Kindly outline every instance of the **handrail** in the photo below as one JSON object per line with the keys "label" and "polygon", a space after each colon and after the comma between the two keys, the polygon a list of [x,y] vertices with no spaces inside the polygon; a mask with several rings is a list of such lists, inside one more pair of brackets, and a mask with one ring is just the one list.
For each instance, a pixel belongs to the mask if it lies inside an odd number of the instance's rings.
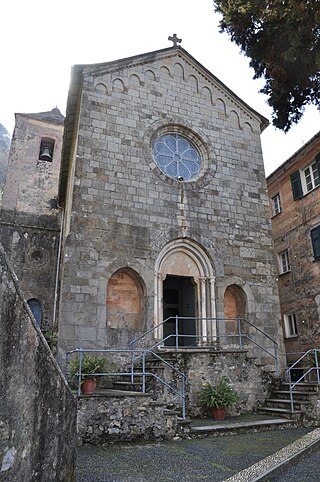
{"label": "handrail", "polygon": [[[175,322],[175,328],[174,332],[159,340],[149,346],[149,349],[155,349],[164,346],[166,341],[172,338],[176,342],[172,345],[168,346],[169,349],[175,347],[176,351],[179,351],[179,338],[192,338],[196,340],[200,340],[205,339],[205,341],[215,342],[224,338],[239,338],[239,347],[241,351],[243,348],[243,338],[248,339],[253,344],[272,357],[275,361],[275,369],[278,374],[279,368],[279,359],[278,361],[279,348],[278,343],[266,333],[245,318],[236,318],[190,317],[184,316],[180,317],[176,316],[172,316],[154,326],[138,337],[132,340],[129,344],[129,349],[134,349],[139,341],[140,342],[144,339],[146,340],[149,335],[157,330],[167,322],[171,320]],[[212,335],[187,335],[179,333],[179,320],[209,321],[213,324],[217,324],[221,322],[226,322],[233,321],[237,323],[237,332],[230,334],[222,334],[216,333]],[[273,344],[274,353],[272,353],[246,333],[241,330],[241,322],[244,322],[266,338]],[[200,347],[196,346],[186,346],[190,349]]]}
{"label": "handrail", "polygon": [[[285,371],[286,378],[289,382],[290,399],[291,411],[293,414],[294,410],[293,391],[294,387],[307,377],[311,373],[316,369],[317,377],[317,384],[320,385],[320,374],[319,372],[320,368],[319,363],[318,354],[320,354],[320,349],[313,348],[307,351],[295,362],[291,366],[287,368],[286,373]],[[308,364],[310,366],[302,367],[306,370],[298,380],[293,383],[291,379],[292,370],[299,369],[299,363],[306,358],[308,358]],[[315,366],[311,365],[314,359]],[[313,355],[313,359],[310,359],[310,355]]]}
{"label": "handrail", "polygon": [[[145,377],[149,376],[152,377],[168,388],[170,390],[181,398],[182,404],[182,418],[186,419],[186,397],[185,392],[186,384],[189,383],[186,375],[164,359],[158,354],[149,349],[85,349],[79,348],[66,352],[66,376],[68,383],[70,374],[68,369],[70,356],[74,353],[79,354],[79,368],[77,374],[77,393],[80,397],[81,389],[81,380],[83,376],[90,375],[82,371],[82,359],[84,353],[100,353],[104,354],[119,353],[127,354],[131,356],[131,371],[111,372],[94,373],[95,376],[131,376],[132,382],[135,376],[142,376],[142,381],[141,385],[142,393],[146,393]],[[145,369],[145,359],[148,352],[157,358],[175,372],[181,380],[181,390],[176,389],[160,377],[152,372],[147,372]],[[139,353],[142,360],[142,370],[136,370],[133,362],[135,353]]]}

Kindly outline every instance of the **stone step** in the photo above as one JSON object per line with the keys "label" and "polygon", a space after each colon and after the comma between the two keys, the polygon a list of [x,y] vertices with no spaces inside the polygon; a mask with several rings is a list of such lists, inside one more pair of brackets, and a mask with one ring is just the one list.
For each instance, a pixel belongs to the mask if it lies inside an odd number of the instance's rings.
{"label": "stone step", "polygon": [[[294,385],[294,389],[297,391],[305,391],[305,390],[314,392],[318,392],[320,388],[320,384],[319,386],[316,382],[302,382]],[[289,389],[287,388],[291,385],[287,382],[282,382],[281,387],[284,389]]]}
{"label": "stone step", "polygon": [[[312,391],[308,391],[304,390],[304,391],[293,390],[292,393],[294,397],[298,398],[302,397],[305,399],[311,398],[310,397],[310,395],[313,395],[317,392]],[[276,394],[290,397],[290,390],[276,390],[272,393]]]}
{"label": "stone step", "polygon": [[[157,360],[158,361],[154,360],[155,361],[146,361],[145,366],[146,370],[150,370],[150,371],[154,369],[159,370],[164,370],[166,365],[164,362]],[[141,363],[137,363],[139,364],[135,365],[135,370],[142,371],[142,365]]]}
{"label": "stone step", "polygon": [[[81,393],[78,397],[79,398],[110,398],[117,397],[121,398],[130,397],[138,397],[151,398],[151,394],[149,393],[143,393],[140,391],[134,391],[130,390],[128,391],[124,390],[110,389],[97,389],[94,393],[89,395],[85,395]],[[76,391],[73,392],[76,393]]]}
{"label": "stone step", "polygon": [[285,426],[291,425],[295,423],[294,421],[287,418],[282,418],[279,417],[271,419],[271,418],[262,420],[250,421],[229,422],[228,419],[214,423],[199,425],[190,425],[190,433],[195,435],[202,435],[217,434],[221,435],[231,433],[247,432],[261,430],[268,430],[276,428],[282,428]]}
{"label": "stone step", "polygon": [[128,381],[114,381],[113,384],[114,388],[117,389],[125,391],[139,391],[140,388],[141,390],[141,383],[139,382],[134,382],[132,383]]}
{"label": "stone step", "polygon": [[268,407],[264,406],[259,408],[258,409],[258,413],[264,414],[281,415],[286,418],[295,419],[295,420],[301,417],[301,410],[294,410],[294,412],[291,412],[291,409],[282,408],[274,407]]}
{"label": "stone step", "polygon": [[[291,404],[291,400],[289,399],[285,399],[281,398],[281,399],[276,398],[274,399],[270,398],[265,400],[265,403],[272,403],[283,404],[287,405]],[[296,405],[307,405],[311,403],[310,401],[300,400],[293,400],[293,403]]]}
{"label": "stone step", "polygon": [[171,409],[165,408],[163,411],[164,415],[169,416],[180,416],[181,414],[181,410],[177,409]]}

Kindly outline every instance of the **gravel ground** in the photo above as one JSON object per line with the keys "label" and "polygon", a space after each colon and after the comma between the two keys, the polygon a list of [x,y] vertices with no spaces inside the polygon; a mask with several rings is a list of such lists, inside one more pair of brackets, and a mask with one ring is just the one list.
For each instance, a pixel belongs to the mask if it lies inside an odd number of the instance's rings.
{"label": "gravel ground", "polygon": [[319,450],[307,456],[302,460],[292,466],[283,474],[272,478],[272,482],[316,482],[320,481],[320,450]]}
{"label": "gravel ground", "polygon": [[[134,444],[117,446],[99,447],[87,445],[78,448],[77,469],[77,482],[131,482],[206,481],[222,481],[289,444],[309,431],[308,429],[284,429],[284,430],[260,432],[230,436],[215,437],[150,444]],[[291,476],[287,478],[271,479],[282,481],[319,481],[320,477],[295,479]],[[320,471],[320,457],[319,452],[317,461]]]}

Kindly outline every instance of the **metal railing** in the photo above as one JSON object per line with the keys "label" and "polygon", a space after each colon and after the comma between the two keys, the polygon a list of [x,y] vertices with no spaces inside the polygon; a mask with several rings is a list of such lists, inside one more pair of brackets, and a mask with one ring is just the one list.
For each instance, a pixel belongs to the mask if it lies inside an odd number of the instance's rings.
{"label": "metal railing", "polygon": [[[291,366],[287,368],[285,373],[286,379],[289,383],[291,410],[292,414],[294,411],[293,390],[295,386],[302,382],[309,381],[310,377],[313,373],[316,373],[316,378],[315,383],[320,384],[320,349],[311,349],[302,354],[300,353],[290,353],[290,355],[301,355]],[[293,373],[302,373],[301,377],[297,376],[298,380],[292,381]],[[286,354],[286,360],[288,357],[289,353]]]}
{"label": "metal railing", "polygon": [[[73,355],[78,356],[78,368],[75,374],[76,378],[77,392],[79,397],[81,393],[81,385],[84,378],[93,374],[91,373],[85,373],[82,368],[83,362],[83,356],[86,354],[99,354],[105,357],[114,355],[122,358],[122,365],[124,361],[123,358],[128,357],[127,364],[129,370],[98,372],[94,372],[94,377],[129,377],[132,383],[137,379],[141,378],[141,392],[146,394],[146,381],[147,377],[153,378],[180,398],[182,407],[182,418],[186,419],[186,385],[189,383],[185,374],[164,359],[158,354],[148,349],[83,349],[79,348],[66,353],[66,377],[69,384],[70,382],[70,362]],[[156,374],[146,370],[146,355],[151,355],[174,372],[176,376],[180,381],[180,389],[171,385]],[[135,361],[141,359],[141,364],[139,367]],[[113,364],[114,360],[110,363]]]}
{"label": "metal railing", "polygon": [[[244,318],[213,318],[183,317],[176,316],[170,317],[150,329],[129,343],[129,349],[134,350],[137,346],[142,344],[150,350],[154,350],[160,348],[168,348],[173,349],[178,352],[181,348],[196,349],[212,346],[221,340],[225,341],[233,339],[237,339],[237,344],[239,350],[243,350],[247,341],[249,345],[255,346],[274,359],[276,373],[279,373],[279,350],[278,343],[254,324]],[[185,334],[181,332],[182,322],[186,320],[194,321],[194,323],[201,322],[208,324],[211,332],[217,331],[217,333],[201,335],[193,334]],[[155,341],[155,334],[160,331],[164,332],[165,324],[170,322],[174,329],[173,332]],[[235,333],[219,333],[219,324],[224,326],[231,321],[236,327]],[[265,346],[254,339],[250,331],[255,333],[263,339],[268,341]],[[183,340],[192,340],[192,344],[183,345],[179,342]],[[242,327],[244,326],[248,327],[248,332]],[[227,347],[227,342],[224,346]]]}

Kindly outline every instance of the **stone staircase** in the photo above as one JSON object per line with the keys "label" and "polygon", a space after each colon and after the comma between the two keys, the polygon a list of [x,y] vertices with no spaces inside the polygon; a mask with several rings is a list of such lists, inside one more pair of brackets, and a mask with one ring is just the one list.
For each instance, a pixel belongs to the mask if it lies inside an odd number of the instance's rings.
{"label": "stone staircase", "polygon": [[[158,358],[150,354],[146,357],[145,362],[145,371],[148,373],[155,373],[161,376],[165,369],[165,365],[162,360],[167,362],[172,365],[173,359],[172,354],[168,353],[161,355],[162,361]],[[130,375],[119,375],[113,382],[113,386],[115,389],[129,391],[140,391],[142,384],[142,376],[138,375],[135,375],[133,381]],[[152,385],[152,376],[147,376],[146,379],[147,391],[150,391]],[[142,362],[138,360],[138,363],[134,366],[137,372],[142,372]]]}
{"label": "stone staircase", "polygon": [[315,382],[302,382],[295,385],[293,392],[293,412],[291,411],[290,388],[289,383],[283,381],[280,386],[272,392],[271,397],[265,400],[265,405],[258,408],[258,413],[284,417],[289,419],[300,420],[308,407],[312,405],[312,399],[320,390],[320,386]]}

